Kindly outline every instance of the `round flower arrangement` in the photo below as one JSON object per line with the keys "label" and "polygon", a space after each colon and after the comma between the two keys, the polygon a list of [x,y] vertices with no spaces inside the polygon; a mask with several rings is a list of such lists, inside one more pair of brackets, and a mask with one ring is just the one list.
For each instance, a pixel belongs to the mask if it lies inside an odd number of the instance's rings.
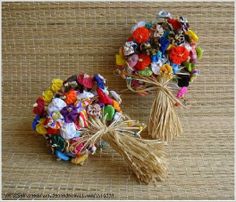
{"label": "round flower arrangement", "polygon": [[120,105],[122,101],[120,95],[114,91],[107,88],[105,79],[101,74],[96,74],[92,76],[87,74],[72,75],[64,81],[60,79],[53,79],[49,88],[42,92],[42,96],[38,97],[33,107],[33,113],[36,114],[32,124],[33,129],[39,134],[44,136],[54,156],[58,159],[71,162],[72,164],[82,165],[90,154],[95,154],[97,149],[103,147],[104,143],[107,143],[124,158],[139,180],[148,183],[152,180],[163,179],[166,173],[165,158],[165,154],[163,150],[163,144],[157,141],[151,142],[140,137],[140,134],[145,127],[145,125],[129,118],[128,116],[123,113]]}
{"label": "round flower arrangement", "polygon": [[54,153],[58,159],[67,160],[71,160],[72,163],[79,164],[83,163],[83,161],[87,159],[89,153],[94,154],[98,145],[97,144],[87,145],[86,152],[81,152],[84,147],[84,142],[81,137],[84,129],[88,127],[90,117],[95,118],[102,118],[106,113],[106,121],[111,122],[119,119],[123,117],[120,105],[122,100],[118,94],[114,91],[108,91],[105,85],[105,79],[99,74],[92,76],[85,74],[81,74],[77,75],[73,75],[64,81],[57,79],[53,79],[50,88],[44,91],[42,95],[36,101],[34,105],[33,111],[36,115],[36,116],[33,122],[33,128],[37,133],[45,136]]}
{"label": "round flower arrangement", "polygon": [[188,90],[189,85],[199,73],[199,71],[196,66],[198,59],[201,59],[203,52],[202,48],[198,44],[199,39],[196,33],[191,29],[187,19],[181,16],[178,18],[173,18],[170,13],[161,10],[158,14],[157,20],[152,22],[140,21],[131,28],[131,35],[125,43],[119,50],[119,54],[116,55],[117,72],[126,80],[128,89],[141,95],[146,95],[154,91],[156,95],[151,111],[149,121],[148,130],[151,137],[161,139],[167,141],[180,134],[182,130],[178,117],[175,112],[174,106],[183,106],[184,97]]}

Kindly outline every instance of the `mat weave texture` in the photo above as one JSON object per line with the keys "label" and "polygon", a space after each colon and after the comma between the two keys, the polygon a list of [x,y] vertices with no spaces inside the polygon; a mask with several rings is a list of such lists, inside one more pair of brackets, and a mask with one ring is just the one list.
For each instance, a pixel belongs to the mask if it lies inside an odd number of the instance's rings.
{"label": "mat weave texture", "polygon": [[[83,3],[79,2],[61,3],[44,3],[2,3],[2,29],[3,73],[2,138],[3,145],[2,180],[2,190],[3,198],[7,199],[18,194],[44,194],[47,199],[47,194],[84,194],[87,199],[94,199],[101,194],[105,194],[102,199],[156,199],[234,199],[234,130],[233,126],[234,116],[234,84],[234,2],[222,3],[173,2],[165,3],[124,3],[109,2],[103,3]],[[201,70],[201,75],[192,85],[188,95],[191,105],[191,110],[178,110],[184,127],[184,134],[166,147],[169,155],[169,166],[168,177],[165,182],[160,182],[157,186],[140,184],[136,180],[134,176],[120,156],[110,149],[91,157],[83,167],[76,166],[68,163],[56,161],[48,151],[43,138],[32,131],[31,127],[32,117],[32,105],[36,99],[55,77],[64,79],[71,75],[82,71],[92,74],[98,72],[107,78],[109,87],[119,92],[126,88],[123,80],[113,74],[114,66],[114,56],[129,35],[129,30],[136,20],[151,20],[155,18],[156,12],[162,9],[171,12],[173,16],[183,15],[187,17],[191,26],[199,35],[201,45],[205,51],[203,59],[198,65]],[[141,97],[129,92],[122,93],[124,111],[132,117],[147,122],[153,96]],[[72,195],[66,198],[81,198]],[[41,198],[36,195],[27,198]]]}

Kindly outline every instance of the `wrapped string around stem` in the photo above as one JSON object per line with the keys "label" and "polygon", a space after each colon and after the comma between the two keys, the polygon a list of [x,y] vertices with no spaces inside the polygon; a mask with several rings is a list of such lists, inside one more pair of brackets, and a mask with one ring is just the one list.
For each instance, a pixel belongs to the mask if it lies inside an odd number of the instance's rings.
{"label": "wrapped string around stem", "polygon": [[139,134],[145,126],[137,121],[131,120],[126,115],[124,119],[117,120],[112,122],[108,127],[104,117],[102,120],[97,118],[95,119],[91,119],[89,126],[82,131],[84,139],[77,143],[78,144],[85,143],[82,149],[82,152],[86,152],[86,148],[90,145],[95,144],[102,139],[103,140],[110,144],[111,147],[117,152],[125,159],[129,166],[136,176],[138,180],[147,184],[152,181],[154,182],[165,179],[167,169],[166,166],[166,155],[163,149],[164,145],[163,143],[156,140],[146,140],[140,138]]}

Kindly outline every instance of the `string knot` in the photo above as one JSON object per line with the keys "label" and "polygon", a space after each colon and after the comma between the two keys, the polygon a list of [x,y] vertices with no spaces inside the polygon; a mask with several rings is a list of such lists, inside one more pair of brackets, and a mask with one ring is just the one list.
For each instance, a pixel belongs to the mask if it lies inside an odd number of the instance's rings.
{"label": "string knot", "polygon": [[106,126],[105,124],[104,127],[100,129],[101,134],[106,134],[110,132],[111,131],[113,130],[111,128]]}

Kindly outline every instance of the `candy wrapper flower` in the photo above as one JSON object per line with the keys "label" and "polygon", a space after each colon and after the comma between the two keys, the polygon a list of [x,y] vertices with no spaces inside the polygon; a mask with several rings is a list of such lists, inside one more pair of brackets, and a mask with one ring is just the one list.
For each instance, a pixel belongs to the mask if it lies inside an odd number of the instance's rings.
{"label": "candy wrapper flower", "polygon": [[151,108],[148,126],[148,134],[153,138],[168,141],[182,133],[182,127],[179,119],[176,113],[175,107],[180,106],[186,107],[184,102],[186,98],[184,97],[188,90],[189,85],[199,73],[199,70],[196,68],[197,60],[202,58],[203,50],[197,44],[199,39],[195,32],[191,30],[187,19],[183,17],[176,19],[171,17],[171,14],[165,11],[160,11],[155,21],[151,22],[140,21],[131,28],[131,35],[120,50],[116,56],[117,72],[122,78],[126,79],[128,89],[143,96],[152,93],[156,96]]}
{"label": "candy wrapper flower", "polygon": [[106,85],[106,80],[99,74],[92,76],[85,74],[79,74],[70,77],[64,81],[57,79],[53,80],[50,87],[43,92],[41,96],[37,99],[32,112],[36,115],[32,124],[33,129],[39,134],[44,136],[53,153],[57,159],[68,161],[74,164],[81,165],[88,159],[89,155],[95,154],[98,148],[102,149],[102,145],[106,142],[126,160],[129,166],[140,181],[147,183],[151,181],[155,181],[164,179],[166,172],[166,162],[163,142],[149,140],[145,140],[141,138],[140,134],[145,127],[145,125],[129,118],[122,110],[120,105],[122,101],[120,95],[113,91],[108,89]]}

